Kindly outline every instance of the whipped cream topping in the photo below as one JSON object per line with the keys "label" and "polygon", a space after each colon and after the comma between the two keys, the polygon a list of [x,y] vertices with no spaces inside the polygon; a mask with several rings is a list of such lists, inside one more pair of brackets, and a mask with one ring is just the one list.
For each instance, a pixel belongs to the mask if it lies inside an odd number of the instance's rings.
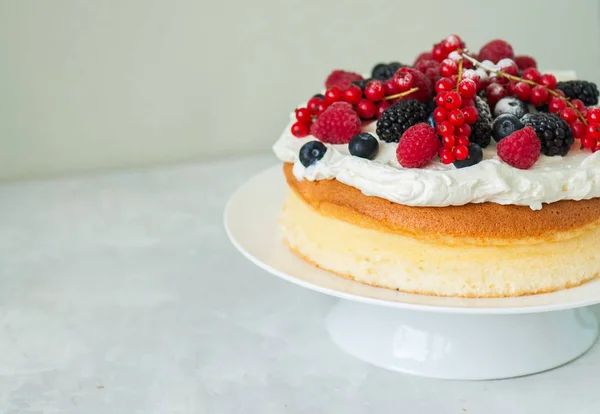
{"label": "whipped cream topping", "polygon": [[[525,205],[534,210],[540,210],[543,204],[564,200],[580,200],[600,197],[600,152],[592,153],[580,150],[577,142],[566,157],[550,157],[542,155],[530,170],[521,170],[506,164],[498,158],[494,141],[484,151],[483,161],[473,166],[457,170],[452,164],[446,165],[434,160],[424,168],[414,169],[401,167],[396,158],[396,143],[379,142],[379,153],[372,161],[350,155],[347,145],[325,144],[328,149],[323,158],[306,169],[298,160],[299,150],[303,144],[316,138],[310,136],[298,139],[289,132],[295,117],[292,113],[290,123],[272,149],[281,161],[294,163],[293,172],[297,179],[315,180],[334,179],[360,190],[367,196],[375,196],[405,205],[439,207],[488,202],[506,205]],[[376,136],[374,122],[362,129]]]}

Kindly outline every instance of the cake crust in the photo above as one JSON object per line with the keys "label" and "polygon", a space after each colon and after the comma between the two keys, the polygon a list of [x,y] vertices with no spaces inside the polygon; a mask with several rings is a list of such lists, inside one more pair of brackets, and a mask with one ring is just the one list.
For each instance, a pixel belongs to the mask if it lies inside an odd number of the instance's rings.
{"label": "cake crust", "polygon": [[293,164],[284,162],[283,169],[289,187],[309,205],[324,215],[334,217],[361,226],[381,231],[407,235],[420,239],[428,239],[480,243],[529,243],[554,241],[574,237],[600,224],[600,199],[596,198],[587,200],[576,201],[566,200],[544,205],[543,209],[535,211],[526,206],[502,205],[492,203],[470,204],[459,206],[437,207],[415,207],[398,204],[381,198],[364,195],[360,190],[344,184],[337,180],[321,180],[317,181],[297,180],[292,172]]}

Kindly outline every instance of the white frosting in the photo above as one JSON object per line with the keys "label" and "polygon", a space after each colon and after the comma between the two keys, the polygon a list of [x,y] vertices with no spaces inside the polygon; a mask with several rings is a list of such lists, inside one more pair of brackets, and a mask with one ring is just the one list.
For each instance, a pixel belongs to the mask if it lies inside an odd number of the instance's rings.
{"label": "white frosting", "polygon": [[[565,200],[579,200],[600,197],[600,152],[592,153],[580,150],[577,142],[566,157],[550,157],[542,155],[530,170],[521,170],[507,165],[498,158],[494,142],[484,150],[484,160],[471,167],[460,169],[434,161],[424,168],[417,169],[403,168],[398,162],[395,155],[397,144],[380,141],[379,153],[373,161],[351,156],[346,145],[325,144],[328,149],[323,158],[306,169],[298,160],[299,150],[303,144],[316,138],[310,136],[300,139],[293,136],[290,131],[292,120],[272,149],[281,161],[294,163],[293,172],[296,178],[309,180],[336,179],[343,183],[359,189],[366,195],[379,197],[405,205],[438,207],[471,203],[493,202],[500,204],[526,205],[535,210],[542,209],[542,204]],[[362,129],[375,135],[375,122]]]}

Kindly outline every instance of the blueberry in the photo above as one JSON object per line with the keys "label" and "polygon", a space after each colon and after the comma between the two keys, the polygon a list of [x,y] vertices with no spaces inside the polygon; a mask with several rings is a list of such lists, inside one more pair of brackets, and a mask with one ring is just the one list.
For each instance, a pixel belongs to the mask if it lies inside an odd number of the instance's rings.
{"label": "blueberry", "polygon": [[319,98],[324,100],[325,98],[323,94],[319,93],[314,95],[313,94],[313,98]]}
{"label": "blueberry", "polygon": [[348,146],[350,154],[359,157],[368,159],[372,159],[377,155],[378,149],[379,144],[377,139],[372,135],[368,133],[360,133],[352,138]]}
{"label": "blueberry", "polygon": [[302,146],[299,153],[299,160],[303,166],[308,167],[313,164],[322,159],[327,150],[327,148],[324,144],[319,141],[310,141]]}
{"label": "blueberry", "polygon": [[511,114],[502,114],[492,122],[492,135],[495,141],[498,142],[502,139],[516,131],[522,129],[524,125],[517,117]]}
{"label": "blueberry", "polygon": [[427,121],[427,123],[433,128],[435,129],[436,128],[436,124],[434,119],[433,116],[433,112],[428,116]]}
{"label": "blueberry", "polygon": [[471,166],[477,164],[482,161],[483,155],[483,151],[481,147],[474,143],[469,144],[469,153],[467,158],[463,160],[457,160],[453,163],[456,168],[463,168]]}
{"label": "blueberry", "polygon": [[498,101],[494,108],[494,117],[498,117],[503,114],[509,114],[513,115],[518,118],[520,118],[524,115],[529,112],[529,108],[526,103],[514,97],[505,97]]}

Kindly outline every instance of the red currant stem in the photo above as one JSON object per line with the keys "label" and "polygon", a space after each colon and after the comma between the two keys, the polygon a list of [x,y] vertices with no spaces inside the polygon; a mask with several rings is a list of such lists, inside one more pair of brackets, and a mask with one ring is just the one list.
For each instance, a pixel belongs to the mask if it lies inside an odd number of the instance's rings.
{"label": "red currant stem", "polygon": [[557,97],[565,102],[567,106],[575,110],[577,114],[579,119],[583,122],[584,125],[587,125],[587,121],[581,112],[577,108],[577,107],[570,102],[569,98],[564,97],[554,90],[547,87],[546,86],[530,80],[511,75],[501,71],[487,67],[480,62],[473,58],[463,53],[463,57],[465,58],[475,65],[475,66],[480,67],[487,71],[495,74],[498,76],[506,78],[512,81],[521,82],[534,86],[541,86],[548,91],[548,93],[552,95]]}
{"label": "red currant stem", "polygon": [[458,67],[457,80],[455,89],[458,93],[459,87],[459,85],[462,79],[463,67],[463,59],[462,54],[461,52],[461,56],[458,62]]}
{"label": "red currant stem", "polygon": [[401,93],[384,97],[384,100],[389,100],[403,97],[413,93],[419,90],[419,88],[417,87],[415,87],[411,89]]}

